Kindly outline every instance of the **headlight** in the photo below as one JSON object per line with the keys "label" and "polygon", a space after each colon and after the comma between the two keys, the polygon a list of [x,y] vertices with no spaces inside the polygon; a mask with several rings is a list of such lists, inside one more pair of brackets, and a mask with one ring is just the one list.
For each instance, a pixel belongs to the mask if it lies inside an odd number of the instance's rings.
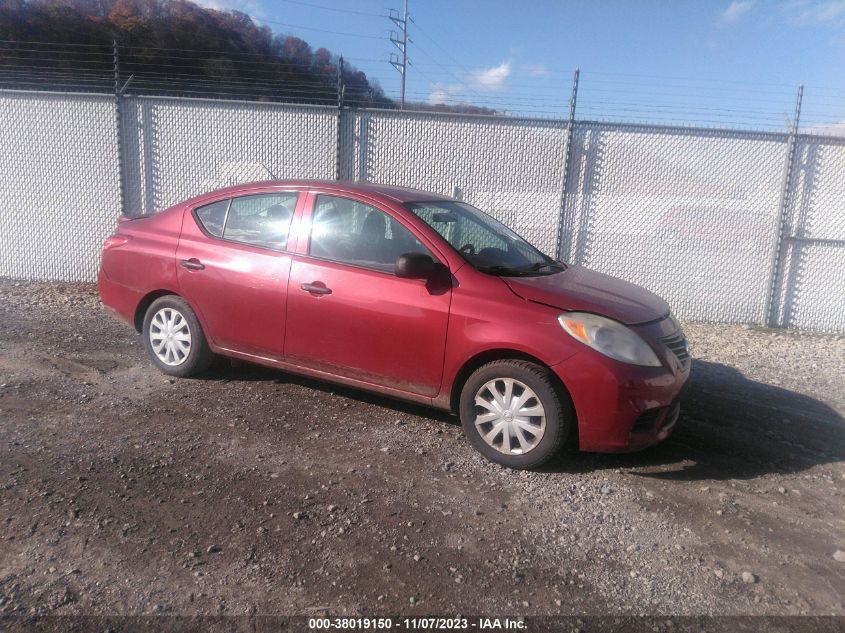
{"label": "headlight", "polygon": [[570,312],[559,315],[558,320],[565,331],[572,337],[604,355],[619,361],[636,365],[657,367],[662,364],[655,353],[643,339],[626,326],[611,319],[590,313],[576,312]]}

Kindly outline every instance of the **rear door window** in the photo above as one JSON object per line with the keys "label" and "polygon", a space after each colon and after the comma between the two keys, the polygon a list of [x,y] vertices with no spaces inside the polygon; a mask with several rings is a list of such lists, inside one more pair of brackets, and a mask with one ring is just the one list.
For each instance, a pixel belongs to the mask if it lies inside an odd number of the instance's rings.
{"label": "rear door window", "polygon": [[281,192],[279,193],[250,195],[233,198],[226,219],[222,238],[255,246],[277,250],[286,250],[291,224],[299,193],[295,192]]}

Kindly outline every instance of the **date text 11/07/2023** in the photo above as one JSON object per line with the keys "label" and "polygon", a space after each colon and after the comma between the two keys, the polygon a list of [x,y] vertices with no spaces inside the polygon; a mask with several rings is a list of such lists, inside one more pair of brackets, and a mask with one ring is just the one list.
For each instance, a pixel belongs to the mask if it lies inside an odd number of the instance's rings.
{"label": "date text 11/07/2023", "polygon": [[526,629],[526,622],[521,618],[511,618],[481,617],[472,619],[459,617],[426,617],[394,619],[390,618],[324,618],[308,618],[308,630],[385,630],[396,629],[429,631],[434,630],[508,630],[521,631]]}

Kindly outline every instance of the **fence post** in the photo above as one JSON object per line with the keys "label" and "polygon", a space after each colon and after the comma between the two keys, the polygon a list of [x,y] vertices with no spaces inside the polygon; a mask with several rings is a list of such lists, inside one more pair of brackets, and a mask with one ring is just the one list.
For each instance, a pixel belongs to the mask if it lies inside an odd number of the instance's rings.
{"label": "fence post", "polygon": [[118,195],[119,213],[124,215],[126,211],[124,207],[126,199],[125,189],[124,160],[124,138],[122,104],[122,96],[123,92],[121,83],[119,50],[117,40],[113,39],[113,64],[115,112],[117,164],[118,176]]}
{"label": "fence post", "polygon": [[345,86],[344,81],[344,61],[342,55],[338,61],[337,84],[337,130],[336,153],[336,179],[340,180],[342,176],[343,138],[343,114]]}
{"label": "fence post", "polygon": [[804,85],[799,85],[797,93],[794,116],[787,138],[787,146],[776,228],[772,258],[769,273],[769,285],[764,314],[764,324],[770,327],[778,327],[780,305],[779,298],[784,255],[784,243],[787,219],[790,204],[792,176],[795,164],[796,143],[800,117]]}
{"label": "fence post", "polygon": [[367,182],[369,178],[368,162],[369,152],[368,141],[369,120],[367,113],[355,113],[351,126],[357,125],[357,137],[353,126],[353,133],[350,137],[351,146],[350,153],[357,152],[357,157],[358,169],[355,175],[355,180]]}
{"label": "fence post", "polygon": [[575,117],[580,70],[576,68],[574,74],[572,87],[572,91],[569,104],[569,114],[566,132],[566,140],[563,170],[561,199],[558,231],[559,235],[558,239],[557,260],[564,260],[564,250],[567,250],[566,256],[570,250],[570,240],[566,239],[566,245],[564,248],[564,227],[566,214],[567,198],[567,192],[572,151],[572,143],[574,132]]}

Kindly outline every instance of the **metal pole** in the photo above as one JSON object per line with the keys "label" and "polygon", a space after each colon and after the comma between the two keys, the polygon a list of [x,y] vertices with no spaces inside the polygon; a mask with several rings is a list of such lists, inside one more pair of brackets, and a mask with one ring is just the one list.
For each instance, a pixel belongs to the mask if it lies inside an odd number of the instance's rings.
{"label": "metal pole", "polygon": [[405,92],[406,82],[407,60],[408,25],[408,0],[404,0],[404,7],[403,32],[403,45],[402,50],[403,56],[400,93],[400,109],[404,109],[405,105]]}
{"label": "metal pole", "polygon": [[337,106],[339,110],[343,107],[344,93],[344,61],[342,56],[338,60],[337,83]]}
{"label": "metal pole", "polygon": [[113,42],[113,61],[114,83],[115,114],[116,136],[117,167],[118,177],[118,198],[119,214],[126,214],[125,203],[126,197],[125,188],[124,165],[124,138],[122,106],[122,98],[123,92],[120,82],[120,67],[119,50],[116,38]]}
{"label": "metal pole", "polygon": [[344,61],[342,55],[338,61],[337,84],[337,133],[336,156],[336,179],[339,180],[343,177],[342,170],[343,136],[343,114],[345,86],[344,81]]}
{"label": "metal pole", "polygon": [[561,206],[559,220],[559,232],[558,251],[557,255],[559,260],[564,259],[564,245],[566,245],[567,256],[571,243],[571,236],[567,236],[566,244],[564,240],[564,226],[566,214],[567,192],[572,151],[572,142],[574,134],[574,128],[580,70],[576,68],[574,74],[571,95],[569,105],[569,114],[566,132],[566,141],[563,171],[561,202]]}
{"label": "metal pole", "polygon": [[783,245],[790,202],[792,177],[795,164],[795,155],[797,135],[800,121],[800,117],[804,86],[803,84],[798,87],[793,120],[788,135],[787,146],[776,229],[774,239],[774,248],[769,273],[770,284],[764,311],[764,323],[770,327],[778,327],[779,323],[778,315],[780,307],[779,297],[783,265],[784,250]]}
{"label": "metal pole", "polygon": [[119,55],[118,44],[116,38],[113,41],[113,62],[114,84],[114,92],[116,96],[120,94],[120,78]]}

